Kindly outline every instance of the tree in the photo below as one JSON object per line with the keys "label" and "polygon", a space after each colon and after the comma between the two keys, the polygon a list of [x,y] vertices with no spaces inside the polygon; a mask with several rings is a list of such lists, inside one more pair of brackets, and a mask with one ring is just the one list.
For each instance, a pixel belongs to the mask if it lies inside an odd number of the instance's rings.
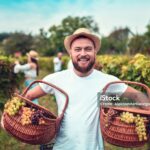
{"label": "tree", "polygon": [[3,40],[9,37],[11,33],[0,33],[0,55],[5,55],[5,52],[2,44]]}
{"label": "tree", "polygon": [[49,45],[50,43],[50,49],[48,53],[46,54],[53,55],[57,53],[55,52],[61,51],[66,52],[64,46],[63,42],[65,37],[73,33],[77,28],[84,27],[89,29],[93,31],[94,32],[99,33],[99,29],[97,23],[94,22],[93,18],[89,16],[85,17],[74,17],[68,16],[68,17],[62,20],[61,24],[57,26],[55,25],[53,25],[49,30],[50,34],[49,43],[50,41]]}
{"label": "tree", "polygon": [[145,39],[144,44],[145,44],[144,48],[144,52],[150,54],[150,23],[146,26],[147,30],[144,35],[145,35]]}
{"label": "tree", "polygon": [[[109,54],[110,53],[110,49],[112,49],[110,41],[108,38],[109,37],[102,37],[101,40],[101,48],[99,53],[102,54]],[[111,52],[112,54],[112,51]]]}
{"label": "tree", "polygon": [[109,43],[109,49],[106,51],[109,51],[109,53],[115,53],[119,54],[117,53],[122,54],[126,52],[126,50],[127,42],[130,30],[127,26],[126,28],[115,29],[108,37]]}
{"label": "tree", "polygon": [[141,53],[146,54],[150,54],[150,24],[149,24],[146,26],[147,30],[144,34],[139,35],[138,33],[131,38],[128,45],[130,52],[130,54]]}
{"label": "tree", "polygon": [[11,55],[12,55],[16,52],[18,51],[22,52],[23,55],[31,49],[32,49],[32,46],[33,38],[31,34],[26,35],[25,33],[21,32],[17,32],[10,34],[10,36],[9,37],[4,39],[2,43],[3,46],[6,54]]}
{"label": "tree", "polygon": [[33,43],[32,48],[33,46],[33,50],[34,49],[40,53],[40,55],[47,55],[48,50],[49,52],[50,47],[48,33],[43,30],[45,29],[40,29],[40,31],[39,35],[34,36]]}
{"label": "tree", "polygon": [[145,52],[143,51],[144,47],[145,36],[137,34],[136,35],[132,37],[128,45],[130,50],[130,54],[141,53]]}
{"label": "tree", "polygon": [[0,42],[2,42],[2,41],[10,36],[10,33],[0,33]]}

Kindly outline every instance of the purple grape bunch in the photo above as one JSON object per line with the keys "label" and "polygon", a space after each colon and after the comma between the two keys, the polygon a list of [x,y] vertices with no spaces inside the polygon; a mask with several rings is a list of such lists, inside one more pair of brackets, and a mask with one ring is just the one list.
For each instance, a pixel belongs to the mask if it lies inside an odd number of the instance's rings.
{"label": "purple grape bunch", "polygon": [[44,117],[43,116],[43,112],[40,110],[38,110],[34,112],[31,117],[31,121],[33,125],[39,125],[39,122],[40,118]]}

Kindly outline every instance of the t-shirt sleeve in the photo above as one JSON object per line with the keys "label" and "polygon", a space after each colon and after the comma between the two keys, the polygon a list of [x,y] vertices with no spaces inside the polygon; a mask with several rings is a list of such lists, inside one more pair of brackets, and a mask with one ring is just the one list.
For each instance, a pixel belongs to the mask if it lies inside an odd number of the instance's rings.
{"label": "t-shirt sleeve", "polygon": [[[52,87],[44,83],[39,83],[39,85],[41,88],[45,93],[54,94],[54,91]],[[45,77],[44,77],[42,81],[44,81],[49,83],[53,82],[51,80],[51,76],[49,75]]]}

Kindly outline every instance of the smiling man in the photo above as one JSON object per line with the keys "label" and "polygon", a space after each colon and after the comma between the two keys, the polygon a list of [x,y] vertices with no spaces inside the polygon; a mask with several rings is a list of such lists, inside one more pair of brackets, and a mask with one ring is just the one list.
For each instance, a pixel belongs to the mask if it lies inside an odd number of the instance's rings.
{"label": "smiling man", "polygon": [[[97,52],[99,51],[101,45],[100,38],[92,33],[87,29],[83,28],[79,28],[71,35],[66,37],[64,41],[64,45],[70,56],[73,64],[73,68],[62,71],[46,76],[43,80],[50,83],[54,84],[65,91],[69,97],[69,103],[61,123],[60,129],[57,135],[55,144],[54,145],[53,150],[104,150],[103,141],[100,128],[100,110],[97,104],[97,95],[104,87],[108,83],[112,81],[118,81],[119,79],[111,75],[108,75],[94,69],[94,66]],[[48,86],[42,83],[38,86],[28,92],[26,95],[27,98],[32,99],[31,100],[49,93],[55,93],[56,100],[58,107],[58,114],[60,115],[64,106],[65,99],[63,95],[59,92],[51,87]],[[118,92],[123,93],[129,88],[125,84],[121,84],[118,88]]]}
{"label": "smiling man", "polygon": [[[51,83],[64,90],[68,94],[69,98],[69,103],[66,110],[62,121],[60,127],[60,129],[56,137],[56,141],[54,145],[53,150],[104,150],[103,141],[100,126],[100,113],[98,93],[100,93],[105,86],[110,82],[119,80],[118,78],[111,75],[106,74],[94,69],[94,66],[97,52],[99,51],[101,44],[99,37],[93,34],[87,29],[83,28],[79,28],[71,35],[66,37],[64,41],[64,45],[70,56],[74,66],[69,69],[48,75],[43,80],[47,82]],[[55,96],[58,107],[58,115],[60,115],[64,107],[65,101],[65,97],[60,92],[53,88],[47,85],[40,83],[39,85],[29,91],[26,95],[27,98],[31,100],[45,95],[52,92]],[[136,97],[139,102],[150,102],[150,98],[147,98],[145,95],[141,94],[137,96],[138,91],[129,86],[122,84],[118,84],[109,89],[111,92],[115,92],[120,93],[130,98],[130,93],[133,93],[132,97]],[[44,150],[50,150],[53,148],[47,148]],[[3,118],[2,120],[2,127],[3,125]],[[150,110],[149,106],[148,109]]]}
{"label": "smiling man", "polygon": [[72,41],[71,45],[71,49],[70,54],[74,67],[74,71],[80,76],[85,76],[91,73],[92,71],[93,65],[95,64],[95,60],[96,52],[94,51],[94,47],[95,47],[93,42],[89,39],[88,39],[84,36],[80,36],[76,38]]}

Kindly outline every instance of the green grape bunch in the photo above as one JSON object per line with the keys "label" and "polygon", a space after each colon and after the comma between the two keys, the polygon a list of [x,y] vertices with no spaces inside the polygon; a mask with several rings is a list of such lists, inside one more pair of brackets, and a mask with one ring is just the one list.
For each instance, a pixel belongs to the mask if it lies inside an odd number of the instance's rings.
{"label": "green grape bunch", "polygon": [[134,123],[135,119],[134,115],[132,114],[134,113],[124,112],[120,115],[121,122],[122,121],[129,124],[132,123]]}
{"label": "green grape bunch", "polygon": [[31,117],[34,112],[34,110],[28,107],[23,107],[22,109],[21,122],[22,125],[27,125],[31,124]]}
{"label": "green grape bunch", "polygon": [[135,121],[136,127],[136,131],[138,135],[139,141],[147,140],[146,128],[145,125],[144,121],[144,117],[142,117],[139,115],[137,115]]}
{"label": "green grape bunch", "polygon": [[124,112],[120,114],[120,120],[125,123],[129,124],[134,123],[135,125],[135,130],[138,136],[139,141],[146,141],[147,139],[147,135],[146,126],[144,122],[146,122],[144,121],[148,119],[145,117],[140,116],[139,114],[135,115],[133,113],[125,112]]}
{"label": "green grape bunch", "polygon": [[25,102],[23,102],[20,98],[16,97],[13,97],[11,100],[7,101],[7,102],[4,106],[4,113],[5,111],[8,115],[13,116],[17,114],[23,105],[24,106],[25,106]]}

